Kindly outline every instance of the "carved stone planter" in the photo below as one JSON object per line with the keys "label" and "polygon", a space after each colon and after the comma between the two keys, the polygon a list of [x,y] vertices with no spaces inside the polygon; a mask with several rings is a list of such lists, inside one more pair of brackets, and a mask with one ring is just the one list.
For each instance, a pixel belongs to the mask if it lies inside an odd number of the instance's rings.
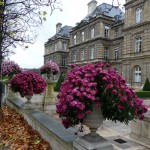
{"label": "carved stone planter", "polygon": [[94,149],[103,150],[112,150],[114,149],[112,145],[105,139],[97,134],[96,132],[98,128],[102,125],[104,119],[103,118],[102,113],[100,108],[98,108],[94,107],[94,109],[92,113],[88,114],[86,118],[84,119],[83,124],[84,124],[89,127],[90,131],[91,131],[90,133],[83,136],[77,138],[73,143],[74,147],[75,147],[79,150],[96,150]]}

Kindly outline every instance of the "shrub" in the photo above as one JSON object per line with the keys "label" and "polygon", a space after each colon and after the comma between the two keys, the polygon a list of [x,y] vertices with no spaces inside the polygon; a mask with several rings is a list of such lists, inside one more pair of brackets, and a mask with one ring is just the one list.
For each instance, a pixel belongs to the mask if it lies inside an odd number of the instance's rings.
{"label": "shrub", "polygon": [[150,91],[150,83],[148,79],[149,78],[147,78],[143,87],[143,91]]}
{"label": "shrub", "polygon": [[59,77],[59,78],[54,88],[54,91],[60,91],[61,83],[64,82],[64,76],[61,74]]}
{"label": "shrub", "polygon": [[137,94],[136,95],[141,98],[145,98],[150,97],[150,91],[139,91],[135,93]]}

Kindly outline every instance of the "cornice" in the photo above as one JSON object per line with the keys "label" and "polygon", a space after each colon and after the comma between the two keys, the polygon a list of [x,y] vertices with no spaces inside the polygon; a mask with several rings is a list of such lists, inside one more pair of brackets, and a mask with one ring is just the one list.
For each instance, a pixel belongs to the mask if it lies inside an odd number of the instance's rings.
{"label": "cornice", "polygon": [[139,27],[149,24],[150,24],[150,21],[146,21],[138,24],[135,24],[129,27],[124,28],[123,31],[128,31],[136,28]]}

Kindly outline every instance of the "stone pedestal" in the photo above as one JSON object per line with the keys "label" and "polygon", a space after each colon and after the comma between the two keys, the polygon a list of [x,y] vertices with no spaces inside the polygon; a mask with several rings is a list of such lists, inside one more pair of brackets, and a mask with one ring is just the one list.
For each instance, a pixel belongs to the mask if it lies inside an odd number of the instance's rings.
{"label": "stone pedestal", "polygon": [[26,95],[25,97],[27,100],[22,106],[23,109],[36,108],[36,105],[33,103],[31,101],[32,96]]}
{"label": "stone pedestal", "polygon": [[73,143],[73,146],[79,150],[114,150],[113,145],[112,147],[111,143],[107,142],[109,141],[105,139],[97,134],[95,135],[88,134],[80,137],[79,137],[76,139],[75,140]]}
{"label": "stone pedestal", "polygon": [[33,103],[26,101],[28,102],[25,102],[22,106],[23,109],[28,109],[33,108],[31,109],[36,108],[36,105]]}
{"label": "stone pedestal", "polygon": [[47,80],[47,88],[46,88],[45,101],[44,99],[45,103],[54,104],[55,104],[55,98],[53,86],[53,82],[52,82],[49,80]]}

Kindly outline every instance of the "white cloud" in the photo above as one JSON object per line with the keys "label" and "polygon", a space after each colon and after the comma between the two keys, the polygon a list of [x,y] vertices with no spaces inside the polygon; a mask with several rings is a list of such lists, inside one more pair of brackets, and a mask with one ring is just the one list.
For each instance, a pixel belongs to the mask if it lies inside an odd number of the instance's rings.
{"label": "white cloud", "polygon": [[[26,68],[37,68],[43,65],[44,45],[45,42],[56,33],[56,24],[61,21],[62,25],[66,25],[75,26],[76,23],[81,21],[87,14],[87,5],[90,0],[74,0],[76,1],[68,0],[62,0],[62,7],[63,11],[55,10],[51,16],[47,16],[47,20],[38,32],[39,32],[39,36],[35,44],[31,45],[29,45],[29,48],[25,50],[20,49],[22,48],[17,48],[16,50],[16,54],[11,56],[10,59],[13,60],[18,63],[21,67]],[[98,5],[104,2],[107,3],[112,4],[112,0],[96,0],[98,1]],[[115,6],[118,2],[119,1],[119,3],[124,4],[126,0],[114,0],[114,4]]]}

